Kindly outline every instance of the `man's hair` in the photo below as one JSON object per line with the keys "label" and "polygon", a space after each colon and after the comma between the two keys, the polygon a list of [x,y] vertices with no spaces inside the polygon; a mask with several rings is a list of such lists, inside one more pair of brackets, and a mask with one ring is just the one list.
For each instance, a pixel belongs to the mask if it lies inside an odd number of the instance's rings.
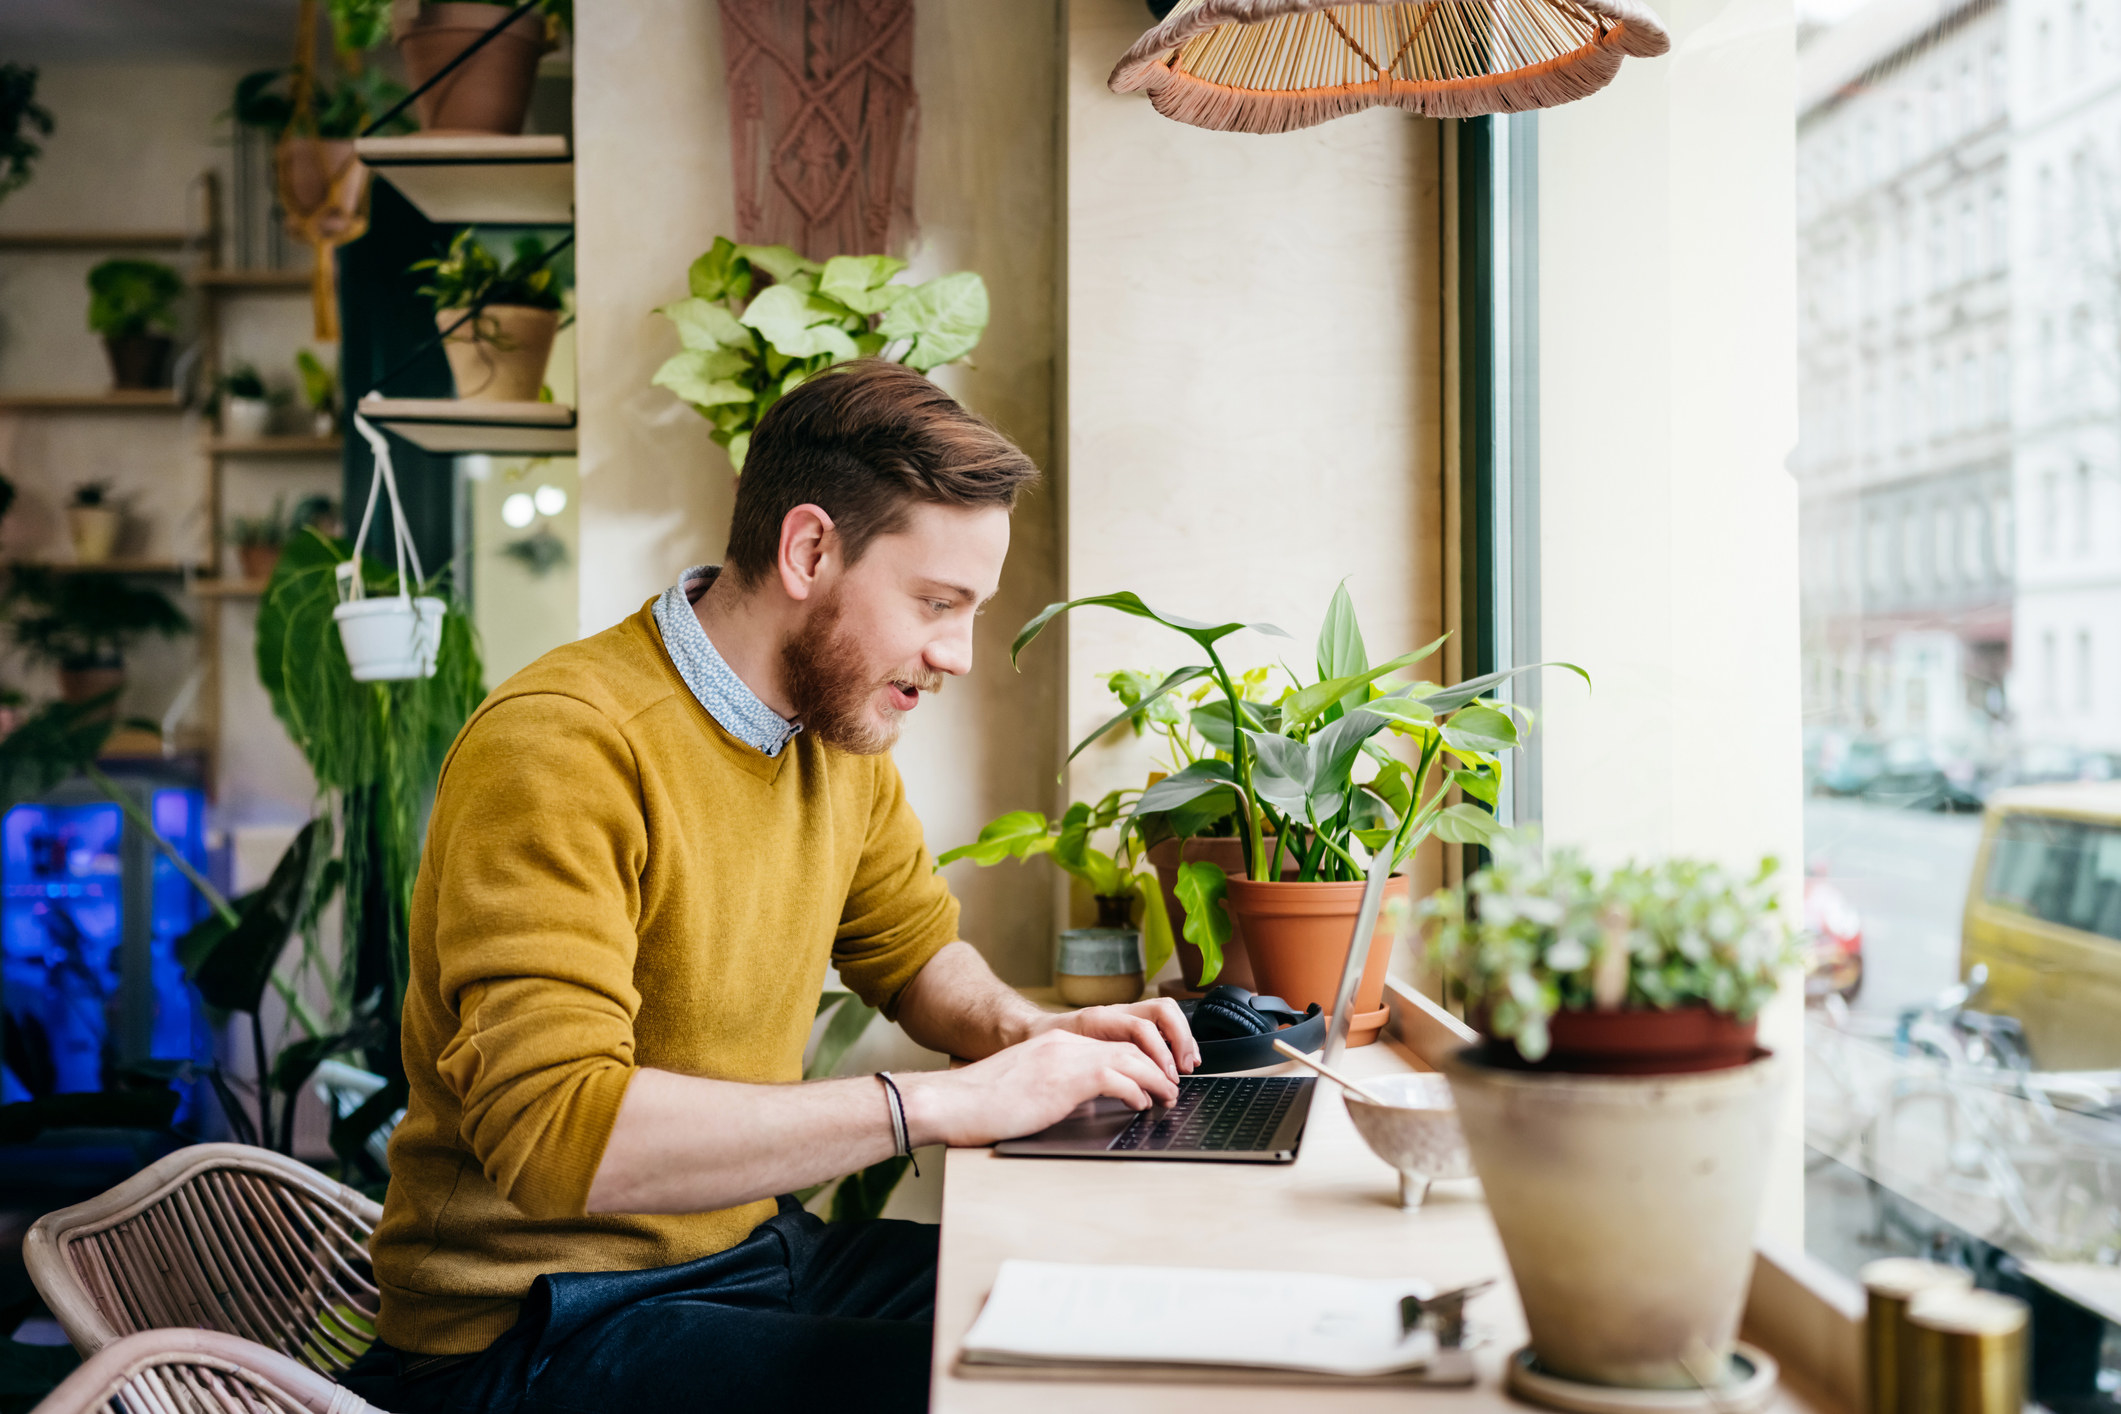
{"label": "man's hair", "polygon": [[1038,477],[1036,465],[1004,435],[915,369],[888,361],[864,358],[833,367],[795,388],[771,406],[753,433],[738,486],[725,560],[725,568],[747,587],[769,575],[777,559],[783,520],[796,505],[816,504],[832,518],[847,565],[856,562],[875,538],[904,529],[913,503],[1013,508],[1018,493]]}

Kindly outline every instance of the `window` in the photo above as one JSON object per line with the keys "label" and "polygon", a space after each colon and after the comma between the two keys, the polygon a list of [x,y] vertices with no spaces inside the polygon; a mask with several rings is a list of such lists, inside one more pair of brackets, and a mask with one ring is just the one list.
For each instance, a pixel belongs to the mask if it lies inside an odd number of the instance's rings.
{"label": "window", "polygon": [[2009,254],[2008,198],[2004,187],[1999,183],[1990,188],[1988,198],[1988,268],[2001,271],[2007,265]]}
{"label": "window", "polygon": [[2075,531],[2075,551],[2080,556],[2090,555],[2093,545],[2093,481],[2091,467],[2079,461],[2074,472],[2074,502],[2073,523]]}
{"label": "window", "polygon": [[2044,558],[2053,559],[2059,553],[2061,505],[2060,474],[2050,470],[2041,478],[2041,550]]}

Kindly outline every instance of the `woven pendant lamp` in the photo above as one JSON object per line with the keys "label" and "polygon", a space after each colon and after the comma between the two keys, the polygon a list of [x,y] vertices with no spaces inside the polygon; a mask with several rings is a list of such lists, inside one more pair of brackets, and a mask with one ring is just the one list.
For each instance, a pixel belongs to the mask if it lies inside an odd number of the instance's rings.
{"label": "woven pendant lamp", "polygon": [[1128,50],[1108,80],[1113,92],[1147,91],[1157,111],[1180,122],[1214,130],[1271,133],[1304,128],[1380,104],[1439,118],[1460,118],[1554,106],[1595,93],[1613,79],[1624,56],[1651,57],[1666,53],[1670,39],[1657,17],[1638,0],[1184,0]]}

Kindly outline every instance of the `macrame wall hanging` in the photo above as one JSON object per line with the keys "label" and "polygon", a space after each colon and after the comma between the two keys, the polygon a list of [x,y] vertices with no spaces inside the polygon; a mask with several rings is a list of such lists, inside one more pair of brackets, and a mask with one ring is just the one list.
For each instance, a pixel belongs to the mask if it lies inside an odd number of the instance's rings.
{"label": "macrame wall hanging", "polygon": [[1666,53],[1670,39],[1656,16],[1638,0],[1182,0],[1129,50],[1108,79],[1114,92],[1147,91],[1157,111],[1180,122],[1216,130],[1272,134],[1307,127],[1371,107],[1387,105],[1442,119],[1552,107],[1597,92],[1614,78],[1624,56],[1650,57]]}
{"label": "macrame wall hanging", "polygon": [[890,251],[911,233],[916,113],[912,76],[913,0],[719,0],[731,109],[738,239],[749,244],[788,244],[809,258]]}

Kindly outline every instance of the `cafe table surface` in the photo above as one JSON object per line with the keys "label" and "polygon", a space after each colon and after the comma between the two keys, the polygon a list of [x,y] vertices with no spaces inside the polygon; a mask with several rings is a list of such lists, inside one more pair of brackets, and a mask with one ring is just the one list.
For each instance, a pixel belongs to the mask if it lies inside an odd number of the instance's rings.
{"label": "cafe table surface", "polygon": [[[931,1408],[938,1414],[1214,1409],[1220,1414],[1279,1413],[1330,1398],[1338,1410],[1405,1410],[1412,1401],[1437,1410],[1522,1409],[1501,1390],[1501,1367],[1527,1337],[1508,1267],[1477,1181],[1438,1182],[1420,1210],[1400,1209],[1395,1171],[1370,1152],[1352,1126],[1336,1085],[1320,1082],[1297,1160],[1289,1165],[1005,1158],[984,1149],[952,1150],[946,1158]],[[962,1341],[1006,1258],[1065,1262],[1289,1270],[1422,1279],[1440,1290],[1490,1278],[1497,1286],[1471,1303],[1468,1317],[1490,1337],[1479,1356],[1480,1381],[1469,1388],[1343,1387],[1257,1383],[968,1378],[952,1372]],[[1347,1052],[1345,1068],[1358,1078],[1421,1068],[1395,1041],[1383,1041]],[[1773,1407],[1775,1414],[1812,1414],[1827,1407],[1799,1396],[1786,1379]]]}

